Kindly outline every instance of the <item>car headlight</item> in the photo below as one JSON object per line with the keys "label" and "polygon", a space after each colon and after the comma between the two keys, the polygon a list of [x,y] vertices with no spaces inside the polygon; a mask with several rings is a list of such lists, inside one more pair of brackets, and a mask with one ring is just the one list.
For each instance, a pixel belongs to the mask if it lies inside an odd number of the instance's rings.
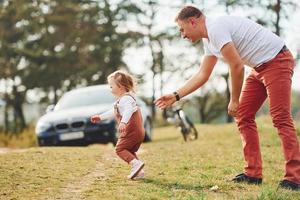
{"label": "car headlight", "polygon": [[51,124],[46,122],[40,121],[39,121],[36,126],[35,131],[35,132],[37,135],[40,134],[40,133],[45,131],[51,127]]}

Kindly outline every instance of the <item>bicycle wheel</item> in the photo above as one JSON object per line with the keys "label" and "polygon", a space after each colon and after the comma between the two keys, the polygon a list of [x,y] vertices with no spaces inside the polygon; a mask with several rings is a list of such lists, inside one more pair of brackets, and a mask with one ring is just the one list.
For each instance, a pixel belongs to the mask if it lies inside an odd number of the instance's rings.
{"label": "bicycle wheel", "polygon": [[185,137],[187,138],[185,139],[192,140],[196,140],[198,137],[198,132],[193,123],[186,115],[186,120],[187,122],[190,126],[190,128]]}
{"label": "bicycle wheel", "polygon": [[185,126],[183,123],[179,126],[181,127],[181,132],[183,136],[185,143],[188,139],[189,131]]}

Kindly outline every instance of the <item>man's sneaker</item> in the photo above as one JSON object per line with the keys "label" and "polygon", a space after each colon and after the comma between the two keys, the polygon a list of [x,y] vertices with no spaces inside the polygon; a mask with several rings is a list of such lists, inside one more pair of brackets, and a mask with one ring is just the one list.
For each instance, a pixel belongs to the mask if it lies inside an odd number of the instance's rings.
{"label": "man's sneaker", "polygon": [[132,167],[131,172],[128,177],[128,179],[132,179],[137,176],[137,174],[141,171],[144,166],[144,163],[142,161],[135,159],[132,161]]}
{"label": "man's sneaker", "polygon": [[145,175],[145,173],[143,169],[131,180],[139,180],[144,179]]}
{"label": "man's sneaker", "polygon": [[286,189],[295,190],[300,191],[300,184],[295,183],[287,180],[282,180],[281,182],[280,180],[279,187]]}
{"label": "man's sneaker", "polygon": [[247,175],[243,173],[236,176],[236,177],[232,179],[233,182],[240,183],[242,182],[250,184],[257,184],[257,185],[262,183],[262,178],[258,178],[247,176]]}

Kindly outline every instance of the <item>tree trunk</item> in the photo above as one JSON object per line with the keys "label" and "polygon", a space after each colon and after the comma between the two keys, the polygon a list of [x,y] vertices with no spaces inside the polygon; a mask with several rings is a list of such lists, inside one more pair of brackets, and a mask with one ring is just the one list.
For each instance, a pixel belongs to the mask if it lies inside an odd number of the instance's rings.
{"label": "tree trunk", "polygon": [[207,117],[205,111],[209,97],[209,94],[205,94],[202,98],[200,96],[200,100],[199,98],[198,102],[200,106],[199,110],[200,120],[201,123],[205,123],[207,119]]}
{"label": "tree trunk", "polygon": [[[155,65],[156,65],[155,54],[152,44],[152,39],[150,35],[149,38],[149,46],[151,51],[152,59],[152,63],[151,70],[153,74],[152,91],[152,103],[151,101],[152,109],[152,115],[154,121],[156,117],[156,111],[154,102],[155,98],[155,77],[157,73],[156,74]],[[151,30],[151,27],[149,27],[149,30]]]}
{"label": "tree trunk", "polygon": [[25,120],[24,113],[22,108],[22,104],[18,104],[16,105],[15,105],[14,109],[20,124],[19,125],[19,130],[20,132],[24,130],[27,126]]}
{"label": "tree trunk", "polygon": [[14,111],[14,131],[15,133],[20,132],[24,130],[25,127],[26,129],[26,124],[24,115],[22,107],[23,101],[24,103],[24,98],[21,93],[17,91],[17,86],[14,85],[13,88],[13,94],[14,98],[12,101],[12,103]]}
{"label": "tree trunk", "polygon": [[4,111],[4,133],[8,133],[9,131],[9,125],[8,112],[8,108],[9,104],[8,106],[9,99],[7,91],[7,81],[5,78],[5,88],[4,92],[5,90],[4,98],[5,102]]}
{"label": "tree trunk", "polygon": [[152,100],[151,104],[152,114],[153,120],[155,119],[156,115],[156,110],[154,102],[155,100],[155,82],[154,78],[155,80],[155,74],[153,69],[153,76],[152,91]]}
{"label": "tree trunk", "polygon": [[275,32],[279,37],[280,35],[280,27],[279,22],[280,24],[280,18],[281,4],[281,0],[277,0],[277,4],[274,6],[274,10],[276,15],[276,19],[275,26],[276,32]]}
{"label": "tree trunk", "polygon": [[4,133],[8,133],[9,131],[9,127],[8,112],[8,104],[6,100],[7,100],[5,97],[5,103],[6,101],[4,108]]}
{"label": "tree trunk", "polygon": [[54,102],[52,103],[56,104],[58,102],[57,89],[55,85],[53,90],[54,94],[54,101],[53,99]]}

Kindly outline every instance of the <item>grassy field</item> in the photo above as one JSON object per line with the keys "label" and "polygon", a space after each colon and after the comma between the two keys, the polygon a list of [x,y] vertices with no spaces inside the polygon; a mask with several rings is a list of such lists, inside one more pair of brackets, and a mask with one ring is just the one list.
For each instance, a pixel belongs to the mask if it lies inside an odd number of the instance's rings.
{"label": "grassy field", "polygon": [[146,179],[139,181],[130,181],[126,179],[130,167],[114,155],[114,148],[110,145],[92,145],[88,147],[52,147],[42,148],[34,147],[26,149],[15,149],[0,153],[0,199],[77,199],[131,199],[244,199],[289,199],[293,200],[300,199],[300,192],[277,189],[277,185],[284,173],[284,162],[279,139],[276,132],[268,118],[261,118],[259,122],[264,168],[264,183],[260,186],[233,183],[229,180],[243,170],[243,161],[241,144],[238,131],[234,124],[224,125],[197,125],[200,135],[197,141],[184,143],[179,131],[172,127],[158,128],[154,130],[153,142],[143,144],[138,156],[145,162]]}

